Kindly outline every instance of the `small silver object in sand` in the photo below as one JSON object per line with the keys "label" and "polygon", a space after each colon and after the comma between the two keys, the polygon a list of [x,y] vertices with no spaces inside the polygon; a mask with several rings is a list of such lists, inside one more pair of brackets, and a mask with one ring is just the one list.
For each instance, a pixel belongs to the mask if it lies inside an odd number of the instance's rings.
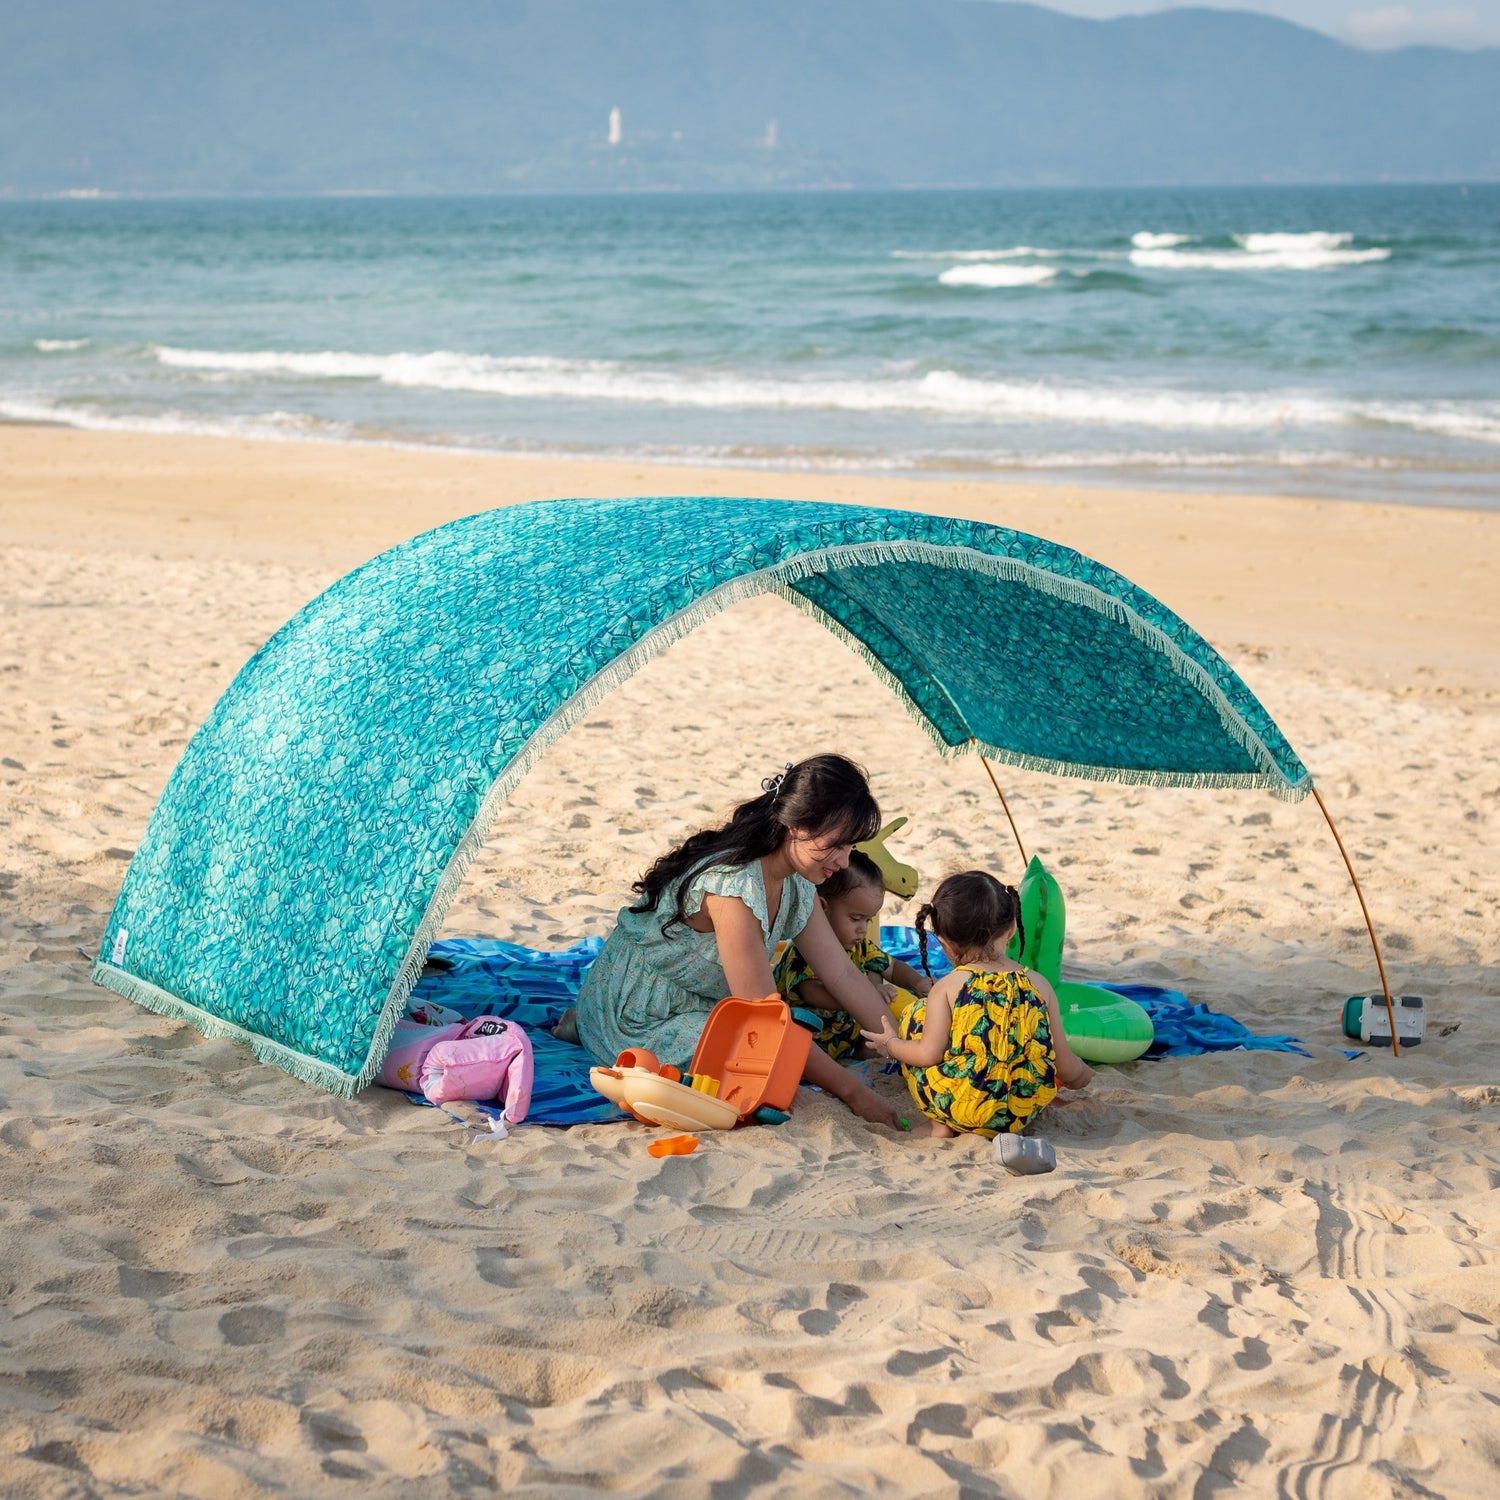
{"label": "small silver object in sand", "polygon": [[1050,1142],[1003,1132],[994,1138],[994,1153],[997,1160],[1013,1175],[1031,1175],[1049,1172],[1056,1168],[1056,1154]]}

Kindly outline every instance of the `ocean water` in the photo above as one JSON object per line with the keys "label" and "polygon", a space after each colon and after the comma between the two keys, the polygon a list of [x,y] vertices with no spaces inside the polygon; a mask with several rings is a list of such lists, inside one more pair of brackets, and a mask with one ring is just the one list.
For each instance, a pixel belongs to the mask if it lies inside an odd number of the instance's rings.
{"label": "ocean water", "polygon": [[122,430],[222,433],[900,474],[1051,478],[1154,487],[1192,486],[1489,506],[1500,504],[1500,184],[1470,186],[450,199],[0,201],[0,419]]}

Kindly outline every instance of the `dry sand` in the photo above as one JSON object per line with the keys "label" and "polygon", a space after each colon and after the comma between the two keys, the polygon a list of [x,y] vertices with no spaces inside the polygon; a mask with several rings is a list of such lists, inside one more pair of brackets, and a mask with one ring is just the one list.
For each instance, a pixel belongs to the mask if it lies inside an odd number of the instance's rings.
{"label": "dry sand", "polygon": [[[1500,515],[1288,500],[758,475],[0,428],[0,1225],[0,1491],[8,1496],[488,1493],[1023,1495],[1487,1496],[1500,1466],[1500,1046],[1500,860]],[[1256,794],[1133,789],[1006,773],[1022,836],[1056,868],[1070,900],[1070,969],[1079,976],[1171,983],[1264,1031],[1295,1031],[1314,1055],[1235,1053],[1102,1070],[1094,1089],[1043,1117],[1060,1165],[1049,1178],[1007,1178],[982,1142],[894,1139],[805,1091],[790,1125],[709,1138],[692,1158],[650,1159],[645,1127],[523,1128],[496,1144],[379,1089],[345,1103],[88,985],[87,966],[131,850],[187,739],[249,653],[296,608],[348,567],[413,532],[482,506],[549,494],[780,493],[934,508],[1022,526],[1084,548],[1162,596],[1215,642],[1269,707],[1315,773],[1363,875],[1396,987],[1428,998],[1430,1040],[1403,1056],[1345,1056],[1338,1006],[1376,983],[1359,910],[1317,809]],[[798,753],[840,747],[867,763],[885,809],[913,820],[903,852],[931,879],[964,864],[1016,873],[1015,848],[977,763],[943,762],[857,660],[786,605],[763,599],[737,607],[670,650],[552,750],[502,816],[447,928],[551,945],[601,930],[648,859]]]}

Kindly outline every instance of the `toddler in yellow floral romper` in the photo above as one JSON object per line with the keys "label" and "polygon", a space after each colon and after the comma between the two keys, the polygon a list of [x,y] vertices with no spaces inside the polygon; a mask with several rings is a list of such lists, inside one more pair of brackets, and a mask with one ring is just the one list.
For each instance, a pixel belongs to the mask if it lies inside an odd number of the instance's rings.
{"label": "toddler in yellow floral romper", "polygon": [[914,1101],[931,1122],[931,1135],[950,1136],[961,1131],[987,1136],[1024,1130],[1063,1086],[1082,1088],[1093,1078],[1092,1070],[1068,1047],[1051,984],[1007,958],[1007,944],[1022,922],[1018,894],[983,871],[971,871],[947,877],[916,917],[924,970],[927,966],[927,922],[955,970],[932,986],[926,1000],[913,1005],[899,1021],[899,1034],[883,1019],[881,1032],[861,1032],[877,1053],[898,1061]]}

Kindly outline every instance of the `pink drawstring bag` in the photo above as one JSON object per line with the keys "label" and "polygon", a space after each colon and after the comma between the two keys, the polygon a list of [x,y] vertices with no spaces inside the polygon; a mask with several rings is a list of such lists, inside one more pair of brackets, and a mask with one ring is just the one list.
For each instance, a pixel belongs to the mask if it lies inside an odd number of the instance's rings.
{"label": "pink drawstring bag", "polygon": [[530,1041],[519,1024],[488,1015],[462,1024],[434,1027],[411,1021],[400,1021],[382,1069],[381,1082],[387,1086],[405,1091],[420,1091],[431,1104],[467,1100],[504,1102],[507,1124],[520,1124],[529,1107],[534,1075],[534,1059]]}

